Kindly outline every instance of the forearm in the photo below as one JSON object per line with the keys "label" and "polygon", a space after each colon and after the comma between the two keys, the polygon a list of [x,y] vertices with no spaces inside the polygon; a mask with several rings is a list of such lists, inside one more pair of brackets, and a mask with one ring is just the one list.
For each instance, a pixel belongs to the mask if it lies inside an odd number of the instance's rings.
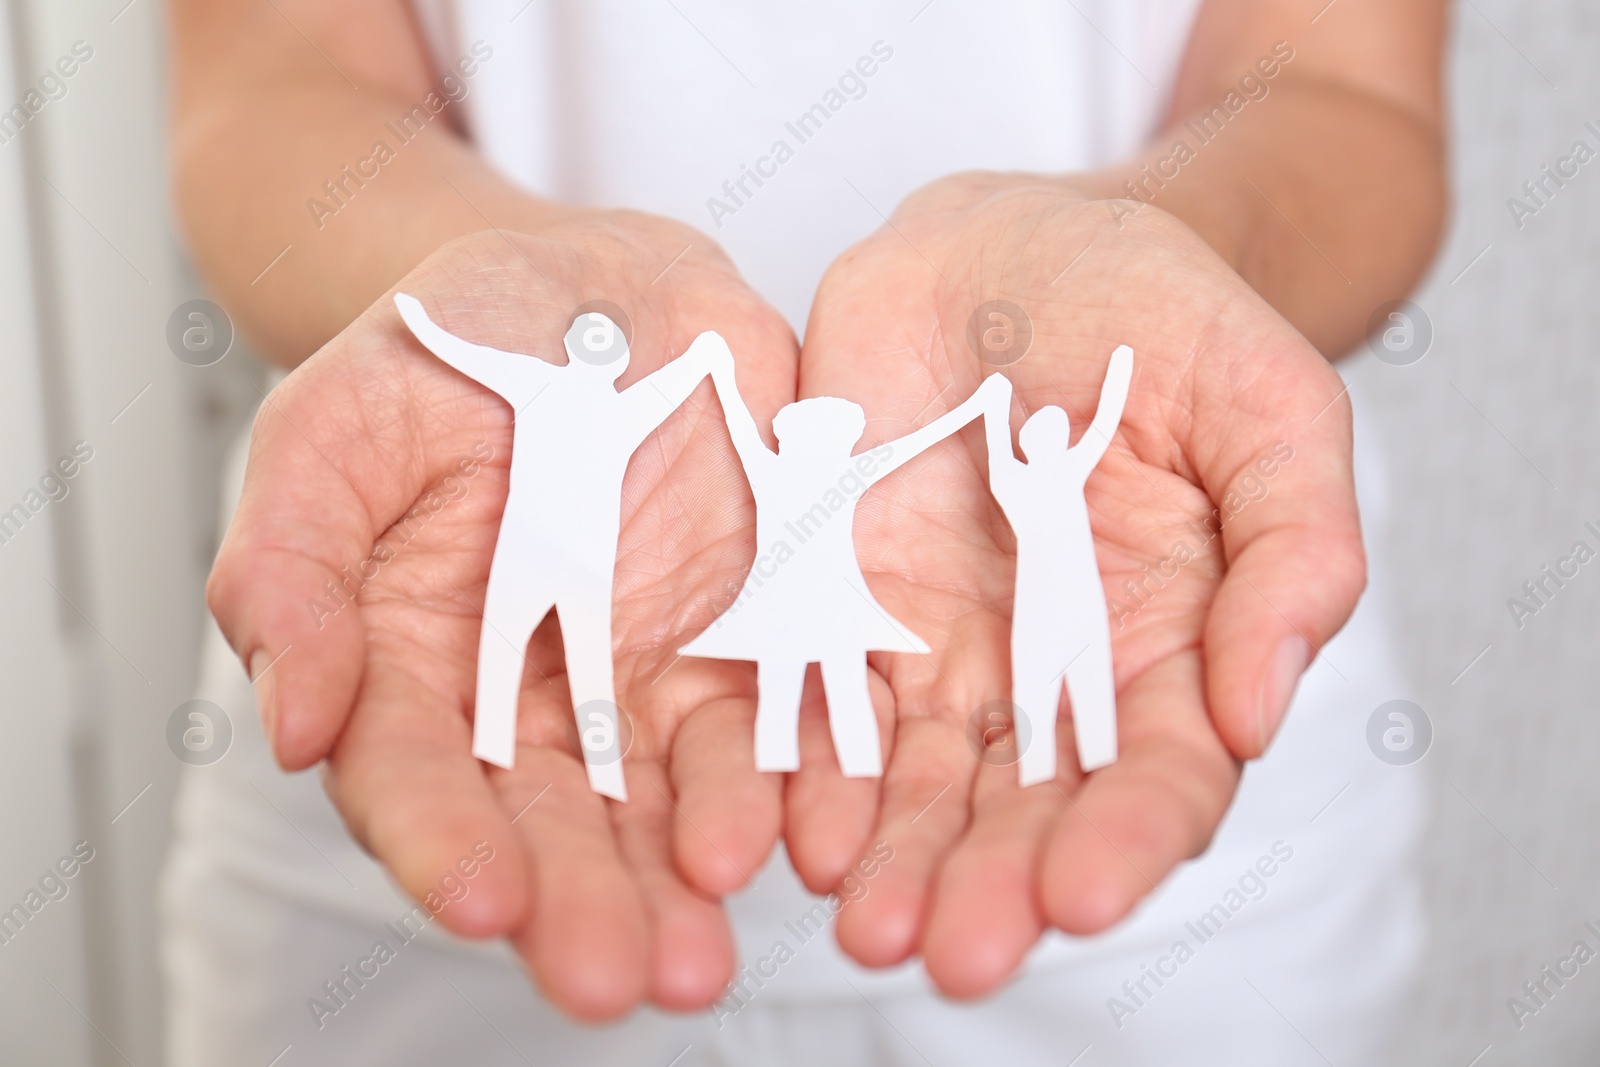
{"label": "forearm", "polygon": [[[491,226],[532,229],[557,209],[522,194],[491,172],[450,125],[451,103],[434,115],[424,105],[433,80],[420,56],[396,56],[392,66],[411,73],[385,76],[363,68],[362,56],[336,52],[338,64],[319,55],[284,17],[269,7],[243,14],[211,8],[175,22],[174,179],[179,212],[199,268],[213,291],[269,359],[292,367],[328,340],[443,242]],[[401,131],[394,123],[420,104],[431,118]],[[286,4],[301,24],[316,17]],[[385,162],[374,159],[379,143],[387,149]],[[206,6],[174,0],[176,9]]]}
{"label": "forearm", "polygon": [[[1201,143],[1186,115],[1130,164],[1092,176],[1092,193],[1149,203],[1178,217],[1198,233],[1274,307],[1331,358],[1359,344],[1375,307],[1403,295],[1415,284],[1433,255],[1443,225],[1445,196],[1444,150],[1438,130],[1383,100],[1308,79],[1297,84],[1287,72],[1254,114],[1247,110],[1208,143]],[[1178,167],[1173,147],[1181,141],[1193,152],[1191,160]],[[1175,176],[1157,183],[1162,170]]]}
{"label": "forearm", "polygon": [[1358,344],[1376,307],[1408,293],[1430,261],[1442,231],[1446,200],[1442,73],[1449,0],[1345,0],[1325,5],[1294,0],[1206,0],[1195,22],[1161,132],[1133,162],[1090,177],[1091,192],[1149,203],[1178,217],[1208,242],[1247,282],[1329,357],[1340,356]]}

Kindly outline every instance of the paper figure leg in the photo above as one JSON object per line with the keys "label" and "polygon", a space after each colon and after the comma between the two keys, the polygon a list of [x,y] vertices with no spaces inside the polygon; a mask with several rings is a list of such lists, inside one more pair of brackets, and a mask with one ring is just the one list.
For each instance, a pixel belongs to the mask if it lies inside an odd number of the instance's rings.
{"label": "paper figure leg", "polygon": [[794,771],[799,769],[798,723],[806,665],[804,661],[760,661],[758,665],[758,700],[755,724],[756,767],[758,771]]}
{"label": "paper figure leg", "polygon": [[1071,701],[1075,737],[1080,767],[1086,773],[1117,761],[1118,749],[1114,676],[1109,641],[1091,641],[1090,646],[1066,671],[1067,690]]}
{"label": "paper figure leg", "polygon": [[1019,761],[1020,784],[1024,787],[1053,780],[1057,771],[1056,727],[1063,680],[1059,667],[1047,660],[1038,664],[1022,662],[1013,650],[1013,707],[1017,722],[1014,728],[1017,737],[1027,739],[1021,750]]}
{"label": "paper figure leg", "polygon": [[876,777],[882,775],[882,760],[877,721],[871,700],[865,656],[858,653],[842,659],[824,660],[821,666],[831,734],[842,771],[846,777]]}
{"label": "paper figure leg", "polygon": [[558,600],[557,611],[561,627],[572,702],[591,789],[622,802],[628,800],[623,771],[623,760],[630,737],[625,733],[615,695],[611,613],[613,606],[610,588]]}
{"label": "paper figure leg", "polygon": [[506,769],[514,766],[518,706],[527,646],[534,630],[554,604],[547,589],[530,588],[528,583],[509,582],[492,574],[486,597],[478,658],[474,717],[473,756]]}

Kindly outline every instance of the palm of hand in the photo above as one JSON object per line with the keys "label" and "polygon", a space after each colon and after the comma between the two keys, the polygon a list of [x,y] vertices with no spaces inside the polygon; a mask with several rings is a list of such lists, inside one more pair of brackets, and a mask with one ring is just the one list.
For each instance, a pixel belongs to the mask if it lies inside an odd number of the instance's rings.
{"label": "palm of hand", "polygon": [[[1063,728],[1057,781],[1020,790],[1014,766],[980,758],[984,710],[1008,694],[1013,536],[986,488],[983,435],[973,427],[863,500],[856,539],[866,575],[886,607],[934,647],[933,655],[874,657],[886,740],[893,748],[881,794],[826,767],[798,775],[790,788],[788,841],[797,866],[815,887],[831,886],[852,857],[880,838],[897,850],[865,899],[840,915],[840,943],[864,963],[890,964],[921,948],[932,976],[951,994],[981,995],[1008,977],[1048,922],[1083,934],[1105,928],[1208,842],[1238,783],[1238,759],[1259,754],[1275,724],[1263,704],[1263,667],[1285,636],[1320,644],[1344,621],[1363,577],[1348,476],[1348,418],[1336,374],[1187,228],[1152,211],[1118,225],[1106,205],[1034,183],[982,178],[952,180],[913,196],[887,227],[839,260],[818,292],[802,358],[801,392],[849,395],[869,412],[868,444],[895,436],[966,397],[996,360],[968,342],[969,323],[984,302],[1002,297],[1023,310],[1033,334],[1026,356],[1001,368],[1015,382],[1021,415],[1057,403],[1081,433],[1094,412],[1109,353],[1121,343],[1134,348],[1136,375],[1118,435],[1086,487],[1100,570],[1111,597],[1121,759],[1087,778],[1079,774],[1070,729]],[[1217,538],[1215,509],[1262,460],[1275,472],[1272,494],[1231,517]],[[1060,648],[1062,668],[1081,650]]]}
{"label": "palm of hand", "polygon": [[[1343,407],[1312,418],[1338,391],[1324,363],[1185,230],[1155,214],[1122,233],[1064,194],[1035,190],[985,201],[957,182],[909,206],[890,230],[840,260],[817,297],[799,391],[849,396],[868,409],[868,445],[912,428],[974,388],[985,366],[965,344],[966,322],[982,299],[999,293],[1026,306],[1035,332],[1030,356],[1009,368],[1024,410],[1060,402],[1079,424],[1093,411],[1106,357],[1118,342],[1134,346],[1140,370],[1118,440],[1087,488],[1102,569],[1112,593],[1163,557],[1249,464],[1286,438],[1306,456],[1265,500],[1182,567],[1115,635],[1123,761],[1081,782],[1069,740],[1053,786],[1017,790],[1014,767],[980,764],[965,735],[973,710],[1006,694],[1012,540],[985,486],[980,436],[935,450],[867,496],[856,527],[863,568],[884,605],[936,648],[932,657],[875,656],[874,690],[891,757],[885,781],[840,778],[815,685],[807,686],[800,771],[784,782],[751,766],[754,675],[747,665],[675,657],[731,598],[752,554],[750,500],[706,386],[636,454],[625,486],[613,613],[618,701],[630,715],[629,805],[609,805],[587,789],[552,618],[528,648],[516,770],[486,772],[468,753],[481,601],[510,462],[510,409],[412,344],[384,300],[283,385],[258,422],[245,498],[213,578],[211,603],[240,654],[303,648],[276,666],[276,750],[286,766],[306,766],[331,749],[329,788],[352,830],[419,897],[481,837],[503,855],[442,918],[459,933],[510,934],[546,993],[573,1015],[607,1017],[646,997],[666,1006],[699,1007],[718,992],[731,967],[731,939],[713,895],[740,887],[762,863],[785,816],[792,857],[813,888],[831,888],[875,834],[898,850],[864,901],[841,916],[840,941],[865,962],[890,963],[919,947],[948,991],[981,993],[1005,978],[1048,920],[1081,931],[1106,926],[1210,834],[1237,781],[1236,757],[1258,753],[1266,732],[1254,711],[1262,636],[1292,628],[1320,644],[1339,624],[1355,593],[1307,579],[1317,561],[1360,585]],[[794,338],[715,253],[697,252],[659,276],[693,232],[628,215],[610,233],[585,219],[563,240],[482,235],[442,251],[401,286],[427,295],[447,330],[505,350],[550,352],[584,298],[616,299],[635,313],[634,363],[624,385],[651,371],[705,328],[722,331],[741,358],[738,386],[760,419],[795,397]],[[310,626],[302,604],[383,537],[394,549],[361,590],[359,605]],[[398,544],[390,526],[443,493],[452,497]],[[1056,292],[1062,254],[1090,244],[1093,256]],[[1319,615],[1294,586],[1303,580],[1327,601]],[[1246,650],[1232,658],[1210,651],[1232,637]],[[1299,538],[1281,514],[1284,499],[1298,508]],[[1320,558],[1304,544],[1321,523]]]}
{"label": "palm of hand", "polygon": [[[447,367],[415,344],[384,299],[274,391],[256,424],[245,494],[214,574],[209,599],[237,649],[287,650],[273,669],[279,709],[273,747],[287,767],[304,766],[328,754],[327,787],[354,835],[419,899],[480,839],[497,854],[440,920],[461,934],[509,934],[548,996],[576,1016],[608,1017],[647,997],[666,1006],[701,1006],[719,992],[732,968],[732,942],[719,903],[684,880],[673,861],[674,834],[683,868],[703,882],[738,884],[762,862],[780,830],[780,788],[749,768],[754,673],[743,665],[675,657],[675,649],[711,621],[746,551],[751,507],[707,382],[635,454],[625,486],[613,617],[618,700],[633,730],[626,766],[633,802],[615,806],[588,789],[553,615],[538,629],[526,655],[515,770],[490,769],[471,758],[471,714],[484,591],[508,484],[513,413],[503,400]],[[626,304],[635,321],[628,385],[680,353],[701,329],[718,328],[750,362],[740,376],[750,400],[770,410],[793,397],[795,345],[785,326],[715,254],[686,255],[658,285],[650,281],[685,243],[674,231],[631,255],[620,255],[610,234],[586,244],[492,234],[456,242],[411,275],[399,288],[424,294],[444,328],[507,352],[552,354],[582,301],[600,296]],[[349,572],[365,579],[347,608],[329,594]],[[305,612],[308,598],[339,608],[333,614]]]}

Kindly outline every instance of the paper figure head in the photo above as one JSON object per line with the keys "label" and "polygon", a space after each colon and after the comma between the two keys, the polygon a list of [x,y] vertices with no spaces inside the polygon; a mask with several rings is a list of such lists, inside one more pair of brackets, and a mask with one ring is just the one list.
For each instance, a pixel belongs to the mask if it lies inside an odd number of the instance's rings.
{"label": "paper figure head", "polygon": [[865,430],[864,410],[855,402],[833,397],[814,397],[790,403],[781,409],[773,419],[772,427],[781,450],[830,454],[850,453]]}
{"label": "paper figure head", "polygon": [[629,360],[629,347],[625,332],[609,316],[592,310],[575,317],[564,338],[570,366],[574,368],[590,368],[610,381],[615,381],[627,368]]}
{"label": "paper figure head", "polygon": [[1031,462],[1064,453],[1070,445],[1070,421],[1066,411],[1058,406],[1051,405],[1042,408],[1031,415],[1021,428],[1018,437],[1024,456]]}

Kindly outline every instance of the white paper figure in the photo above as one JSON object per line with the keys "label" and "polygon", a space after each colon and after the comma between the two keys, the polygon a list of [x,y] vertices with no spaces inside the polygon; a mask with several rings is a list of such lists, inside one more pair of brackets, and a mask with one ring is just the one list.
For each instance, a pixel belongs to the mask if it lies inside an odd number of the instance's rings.
{"label": "white paper figure", "polygon": [[745,469],[756,504],[757,556],[737,600],[705,631],[680,650],[684,655],[757,661],[756,766],[762,771],[793,771],[799,767],[798,718],[807,664],[820,663],[832,738],[843,773],[851,777],[881,776],[882,762],[877,723],[869,693],[866,654],[870,650],[927,653],[930,648],[873,598],[858,564],[853,537],[854,510],[861,495],[876,482],[981,414],[980,395],[918,430],[856,456],[851,453],[866,428],[860,405],[833,397],[810,398],[786,405],[772,421],[780,450],[768,449],[736,388],[730,359],[713,373],[731,436]]}
{"label": "white paper figure", "polygon": [[527,644],[534,629],[553,607],[559,616],[569,681],[591,786],[599,793],[626,801],[614,688],[611,617],[614,567],[619,535],[623,478],[632,453],[691,393],[720,360],[732,361],[726,346],[713,334],[702,334],[684,354],[620,393],[614,384],[630,362],[626,339],[612,320],[596,312],[578,316],[565,337],[566,365],[466,342],[435,325],[415,298],[398,293],[394,301],[409,329],[434,355],[509,401],[515,417],[509,491],[490,570],[479,649],[473,751],[475,757],[509,769],[514,765],[517,707]]}
{"label": "white paper figure", "polygon": [[1106,600],[1097,561],[1084,490],[1086,480],[1108,448],[1122,416],[1132,374],[1132,350],[1121,345],[1112,356],[1093,421],[1076,446],[1070,447],[1070,422],[1063,408],[1048,405],[1032,414],[1018,435],[1026,463],[1014,455],[1009,428],[1010,383],[999,374],[990,377],[1007,383],[985,411],[991,489],[1013,529],[1017,544],[1016,579],[1011,638],[1013,706],[1025,721],[1016,725],[1019,737],[1027,739],[1020,756],[1020,782],[1025,786],[1052,780],[1056,772],[1055,729],[1063,677],[1070,698],[1079,763],[1085,773],[1117,760],[1115,691]]}

